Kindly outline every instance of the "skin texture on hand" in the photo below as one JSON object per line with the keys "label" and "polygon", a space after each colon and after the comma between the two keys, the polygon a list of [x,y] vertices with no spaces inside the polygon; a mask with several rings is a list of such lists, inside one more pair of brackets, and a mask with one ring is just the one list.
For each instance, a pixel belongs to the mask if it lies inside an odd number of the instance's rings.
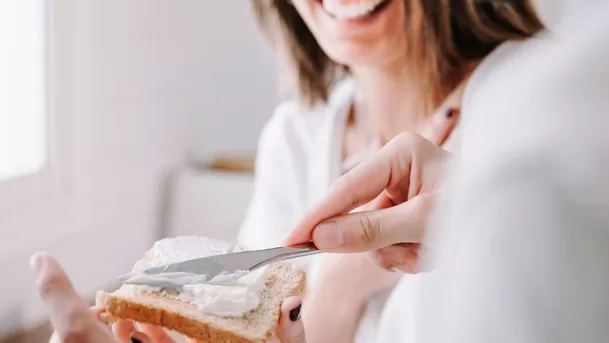
{"label": "skin texture on hand", "polygon": [[[413,134],[401,134],[390,142],[375,155],[338,179],[331,188],[329,194],[316,205],[300,222],[285,242],[289,245],[312,241],[321,249],[330,252],[354,252],[377,251],[374,256],[378,263],[386,267],[416,270],[417,244],[421,242],[426,226],[428,214],[433,205],[434,193],[440,184],[443,174],[443,169],[448,157],[448,153],[436,145],[420,136]],[[358,207],[371,201],[370,210],[354,213],[348,213]],[[390,246],[396,251],[383,252],[379,250]],[[392,257],[389,262],[386,257]]]}
{"label": "skin texture on hand", "polygon": [[[82,343],[129,343],[135,339],[143,343],[171,343],[175,341],[169,337],[163,329],[149,326],[140,327],[141,332],[135,332],[133,323],[126,321],[122,321],[114,325],[112,330],[100,321],[99,316],[104,310],[97,308],[90,309],[85,301],[76,293],[68,277],[55,259],[43,253],[33,255],[30,261],[31,266],[36,276],[37,289],[47,311],[51,323],[55,331],[51,339],[52,343]],[[301,305],[301,297],[293,297],[285,300],[281,306],[280,317],[277,334],[277,343],[306,343],[303,323],[300,317]]]}

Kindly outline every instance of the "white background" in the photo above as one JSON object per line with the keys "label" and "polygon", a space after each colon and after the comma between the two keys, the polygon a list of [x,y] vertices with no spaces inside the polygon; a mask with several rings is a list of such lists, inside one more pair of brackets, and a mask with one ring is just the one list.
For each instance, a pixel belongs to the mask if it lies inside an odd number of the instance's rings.
{"label": "white background", "polygon": [[35,293],[27,259],[33,251],[44,250],[56,255],[72,276],[79,291],[88,296],[130,268],[156,238],[159,230],[164,186],[168,173],[186,160],[205,156],[214,151],[254,151],[260,128],[276,103],[275,70],[271,52],[259,34],[250,13],[248,1],[154,0],[57,0],[54,5],[53,60],[53,150],[51,163],[38,178],[26,178],[0,183],[0,273],[0,334],[39,322],[42,318],[41,305]]}

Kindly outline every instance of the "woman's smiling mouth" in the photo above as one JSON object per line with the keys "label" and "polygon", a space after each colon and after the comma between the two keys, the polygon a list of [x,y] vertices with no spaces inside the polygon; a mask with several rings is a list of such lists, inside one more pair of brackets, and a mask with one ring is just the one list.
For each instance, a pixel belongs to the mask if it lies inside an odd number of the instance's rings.
{"label": "woman's smiling mouth", "polygon": [[371,17],[383,10],[389,4],[391,0],[377,0],[357,1],[353,3],[345,4],[339,0],[318,0],[327,14],[334,19],[343,20],[352,20],[363,19]]}

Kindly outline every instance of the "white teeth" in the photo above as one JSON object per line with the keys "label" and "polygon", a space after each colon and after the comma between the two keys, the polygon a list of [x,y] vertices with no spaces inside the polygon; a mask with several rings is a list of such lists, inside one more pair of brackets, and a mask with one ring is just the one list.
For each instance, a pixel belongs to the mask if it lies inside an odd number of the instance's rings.
{"label": "white teeth", "polygon": [[378,0],[364,1],[360,3],[354,4],[350,4],[342,5],[339,1],[335,0],[324,0],[323,5],[324,9],[331,15],[339,19],[354,19],[364,17],[369,14],[380,4],[385,0]]}

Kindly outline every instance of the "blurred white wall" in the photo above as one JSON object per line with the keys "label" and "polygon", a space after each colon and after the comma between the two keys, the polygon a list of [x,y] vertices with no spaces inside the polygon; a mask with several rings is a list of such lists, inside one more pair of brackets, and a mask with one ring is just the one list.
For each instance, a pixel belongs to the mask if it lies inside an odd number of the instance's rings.
{"label": "blurred white wall", "polygon": [[533,2],[536,8],[537,12],[545,26],[550,30],[556,29],[567,20],[575,25],[585,25],[589,17],[588,11],[605,11],[609,10],[609,5],[606,0],[534,0]]}
{"label": "blurred white wall", "polygon": [[175,166],[192,157],[197,158],[215,151],[254,150],[259,131],[275,105],[275,70],[271,53],[260,36],[250,15],[248,1],[152,0],[56,0],[55,5],[55,81],[53,169],[53,191],[35,201],[8,205],[18,190],[0,193],[0,271],[3,277],[0,283],[0,335],[38,322],[43,318],[42,307],[34,292],[33,281],[28,266],[28,255],[37,250],[46,250],[58,257],[71,275],[78,290],[88,296],[130,268],[156,237],[162,204],[161,195],[166,174]]}

